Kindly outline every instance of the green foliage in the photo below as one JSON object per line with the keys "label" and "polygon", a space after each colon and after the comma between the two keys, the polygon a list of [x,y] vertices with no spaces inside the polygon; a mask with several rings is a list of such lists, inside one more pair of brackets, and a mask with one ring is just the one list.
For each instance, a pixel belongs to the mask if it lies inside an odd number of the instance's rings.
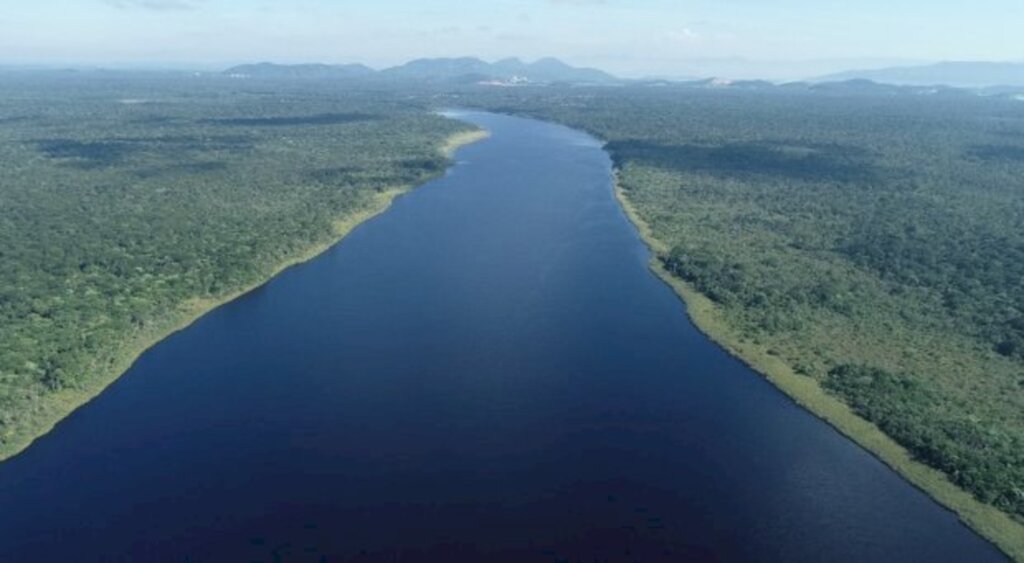
{"label": "green foliage", "polygon": [[714,301],[735,331],[779,356],[800,373],[815,378],[918,457],[982,500],[1024,517],[1024,157],[1024,104],[1017,101],[960,96],[814,94],[780,89],[755,92],[664,87],[549,91],[524,89],[476,94],[475,101],[484,107],[556,120],[589,131],[608,142],[625,194],[668,251],[658,257],[668,270]]}
{"label": "green foliage", "polygon": [[852,365],[842,365],[831,370],[823,383],[825,388],[843,398],[860,415],[876,424],[885,432],[906,446],[921,460],[944,471],[960,486],[977,492],[980,499],[1010,512],[1024,513],[1024,498],[1017,484],[1024,481],[1024,445],[1019,436],[1005,431],[999,424],[964,415],[964,409],[950,409],[923,381],[905,376],[898,376],[881,369]]}
{"label": "green foliage", "polygon": [[42,73],[9,74],[0,81],[0,316],[0,450],[51,422],[43,416],[56,390],[88,388],[106,377],[119,360],[136,352],[140,342],[171,329],[195,300],[213,300],[264,280],[279,265],[335,238],[334,223],[366,208],[381,190],[420,183],[443,171],[448,162],[437,150],[447,137],[466,127],[429,113],[387,92],[334,91],[325,87],[302,89],[283,84],[271,91],[250,91],[234,80],[148,74],[66,76]]}

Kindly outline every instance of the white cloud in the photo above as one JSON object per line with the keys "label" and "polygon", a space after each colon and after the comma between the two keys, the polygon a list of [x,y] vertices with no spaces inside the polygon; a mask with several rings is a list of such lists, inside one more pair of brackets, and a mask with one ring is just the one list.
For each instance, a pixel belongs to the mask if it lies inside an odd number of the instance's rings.
{"label": "white cloud", "polygon": [[673,42],[690,44],[700,42],[703,37],[701,34],[690,28],[684,28],[680,30],[673,31],[668,34],[669,39]]}
{"label": "white cloud", "polygon": [[157,11],[182,11],[193,10],[199,8],[200,4],[199,0],[103,0],[104,3],[119,9],[141,9]]}

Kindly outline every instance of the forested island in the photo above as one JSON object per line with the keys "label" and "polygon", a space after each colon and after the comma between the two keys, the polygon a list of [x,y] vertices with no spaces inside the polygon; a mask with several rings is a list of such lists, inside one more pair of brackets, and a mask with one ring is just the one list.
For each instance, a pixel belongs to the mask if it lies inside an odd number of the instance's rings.
{"label": "forested island", "polygon": [[[815,93],[781,87],[756,91],[665,87],[533,92],[523,89],[477,97],[476,102],[493,110],[532,115],[582,128],[607,141],[618,171],[621,194],[656,253],[656,269],[685,296],[697,325],[801,402],[873,451],[1018,557],[1024,557],[1024,288],[1024,105],[1017,101],[973,96]],[[858,419],[869,421],[908,452],[895,447]],[[977,504],[948,485],[950,481],[981,502]],[[913,461],[938,470],[929,473]]]}
{"label": "forested island", "polygon": [[12,456],[127,369],[139,353],[210,308],[262,283],[285,266],[319,253],[362,220],[383,209],[394,196],[443,172],[447,166],[446,143],[471,141],[472,128],[376,93],[287,86],[239,88],[237,84],[179,74],[145,73],[14,73],[0,82],[0,294],[0,459]]}

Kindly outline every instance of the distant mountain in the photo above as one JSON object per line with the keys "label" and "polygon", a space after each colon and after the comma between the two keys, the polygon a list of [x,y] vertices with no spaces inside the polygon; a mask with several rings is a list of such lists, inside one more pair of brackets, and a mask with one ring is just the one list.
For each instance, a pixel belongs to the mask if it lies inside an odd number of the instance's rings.
{"label": "distant mountain", "polygon": [[291,65],[268,63],[260,63],[235,66],[224,71],[223,74],[234,77],[288,79],[312,79],[363,78],[373,75],[376,71],[364,65],[358,64],[335,65],[319,64],[299,64]]}
{"label": "distant mountain", "polygon": [[554,83],[581,83],[604,84],[618,82],[616,77],[597,69],[573,67],[555,58],[544,58],[528,64],[517,58],[508,58],[491,63],[472,57],[456,58],[431,58],[419,59],[378,72],[361,64],[339,65],[313,64],[301,64],[291,65],[267,63],[240,65],[225,70],[223,74],[231,77],[286,79],[325,79],[352,78],[394,81],[442,82],[467,84],[482,83],[514,84],[533,83],[547,84]]}
{"label": "distant mountain", "polygon": [[825,94],[831,94],[845,96],[964,96],[975,95],[973,91],[966,89],[943,85],[932,85],[924,86],[881,83],[866,79],[851,79],[831,82],[795,82],[779,85],[779,88],[791,91],[804,91]]}
{"label": "distant mountain", "polygon": [[812,91],[841,94],[874,94],[893,95],[901,93],[910,93],[915,89],[900,85],[888,84],[861,78],[854,78],[852,79],[807,84],[807,88]]}
{"label": "distant mountain", "polygon": [[880,69],[847,71],[822,77],[815,81],[841,81],[853,79],[864,79],[882,83],[923,86],[928,85],[943,85],[967,88],[980,88],[994,86],[1024,87],[1024,62],[942,62],[936,64],[921,66],[884,68]]}
{"label": "distant mountain", "polygon": [[617,82],[617,78],[601,70],[590,68],[573,67],[555,58],[542,58],[531,64],[526,64],[516,59],[507,59],[494,64],[499,65],[506,64],[505,68],[512,68],[517,73],[521,72],[531,80],[549,82],[575,82],[602,83]]}
{"label": "distant mountain", "polygon": [[531,63],[526,63],[516,58],[510,58],[491,63],[472,57],[444,58],[420,59],[382,71],[380,76],[396,79],[407,79],[432,81],[477,82],[491,81],[513,83],[610,83],[618,81],[614,76],[596,69],[573,67],[555,58],[544,58]]}
{"label": "distant mountain", "polygon": [[734,80],[723,78],[710,78],[701,80],[679,81],[664,81],[652,80],[631,82],[636,87],[661,87],[722,91],[738,91],[748,93],[760,93],[807,94],[848,97],[938,96],[949,97],[956,97],[980,95],[1024,99],[1023,90],[1015,88],[986,88],[970,89],[939,85],[922,86],[887,84],[864,79],[855,79],[827,82],[810,82],[802,81],[777,83],[761,80]]}
{"label": "distant mountain", "polygon": [[832,82],[789,82],[778,84],[763,80],[735,80],[724,78],[707,78],[709,79],[675,82],[674,84],[689,88],[723,90],[738,90],[756,92],[786,91],[791,92],[816,92],[858,95],[871,95],[905,93],[911,93],[922,88],[877,83],[869,80],[857,79]]}
{"label": "distant mountain", "polygon": [[395,79],[405,79],[435,81],[474,81],[490,78],[491,65],[479,59],[468,57],[455,58],[417,59],[396,67],[388,68],[381,71],[380,76]]}
{"label": "distant mountain", "polygon": [[718,77],[704,79],[680,81],[676,84],[699,88],[725,89],[748,90],[761,90],[772,89],[776,86],[769,81],[759,80],[736,80]]}

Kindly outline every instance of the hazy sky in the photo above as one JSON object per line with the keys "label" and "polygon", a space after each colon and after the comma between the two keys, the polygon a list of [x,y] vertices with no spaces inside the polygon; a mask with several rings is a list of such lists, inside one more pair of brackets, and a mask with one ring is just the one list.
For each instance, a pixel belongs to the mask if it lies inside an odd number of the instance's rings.
{"label": "hazy sky", "polygon": [[948,59],[1024,60],[1024,0],[434,0],[0,0],[0,64],[60,64],[215,65],[262,60],[289,62],[361,62],[380,67],[423,56],[477,55],[484,58],[557,56],[575,64],[598,66],[623,75],[761,74],[771,77],[810,75],[838,68]]}

